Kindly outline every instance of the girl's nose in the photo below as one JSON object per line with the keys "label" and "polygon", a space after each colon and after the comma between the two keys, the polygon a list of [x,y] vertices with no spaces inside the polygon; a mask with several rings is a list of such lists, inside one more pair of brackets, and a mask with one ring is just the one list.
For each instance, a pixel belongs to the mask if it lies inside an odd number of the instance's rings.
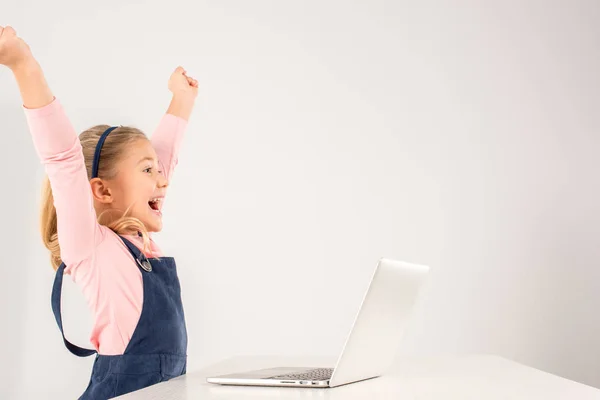
{"label": "girl's nose", "polygon": [[168,180],[164,175],[163,173],[159,173],[158,176],[157,186],[163,188],[161,187],[166,187],[169,185],[169,181]]}

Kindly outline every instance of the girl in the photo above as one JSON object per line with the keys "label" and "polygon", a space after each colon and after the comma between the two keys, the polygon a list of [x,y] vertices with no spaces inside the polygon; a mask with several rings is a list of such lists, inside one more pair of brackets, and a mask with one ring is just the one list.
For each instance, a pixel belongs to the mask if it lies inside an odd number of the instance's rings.
{"label": "girl", "polygon": [[133,127],[100,125],[90,128],[77,136],[60,103],[53,95],[28,45],[18,36],[13,28],[0,26],[0,63],[12,71],[22,96],[23,108],[37,153],[44,165],[48,176],[44,184],[41,218],[41,230],[44,243],[51,253],[51,263],[56,272],[52,295],[52,306],[58,326],[62,333],[60,302],[63,273],[70,274],[73,281],[81,287],[94,318],[90,340],[94,350],[79,348],[62,337],[68,350],[78,356],[96,355],[89,384],[80,399],[109,399],[184,374],[186,370],[187,333],[175,263],[172,257],[164,257],[150,234],[162,229],[162,208],[167,187],[178,160],[177,156],[198,90],[198,81],[187,76],[184,68],[178,67],[171,76],[168,85],[173,97],[170,105],[150,140],[139,130]]}

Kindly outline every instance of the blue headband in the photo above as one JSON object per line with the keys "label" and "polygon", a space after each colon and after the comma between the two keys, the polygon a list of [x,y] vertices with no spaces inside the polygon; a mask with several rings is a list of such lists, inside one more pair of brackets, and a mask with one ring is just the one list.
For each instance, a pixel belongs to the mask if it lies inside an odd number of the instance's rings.
{"label": "blue headband", "polygon": [[[109,134],[118,127],[117,126],[113,126],[104,131],[99,140],[96,146],[94,156],[92,170],[92,179],[98,177],[99,160],[100,156],[101,150],[106,139]],[[138,231],[138,236],[142,236],[141,232]]]}
{"label": "blue headband", "polygon": [[109,133],[111,133],[115,128],[116,130],[117,126],[113,126],[113,127],[108,128],[101,136],[96,146],[93,162],[92,171],[92,179],[98,177],[98,168],[101,150],[104,143]]}

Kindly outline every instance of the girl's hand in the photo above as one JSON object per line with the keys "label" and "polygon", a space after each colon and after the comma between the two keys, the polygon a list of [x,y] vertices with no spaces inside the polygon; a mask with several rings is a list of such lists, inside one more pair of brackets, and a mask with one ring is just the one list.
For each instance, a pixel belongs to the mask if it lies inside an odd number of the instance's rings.
{"label": "girl's hand", "polygon": [[4,27],[0,26],[0,64],[4,65],[13,70],[33,59],[32,53],[27,43],[17,36],[16,32],[12,27],[8,26]]}
{"label": "girl's hand", "polygon": [[169,90],[175,95],[181,94],[190,96],[194,98],[198,95],[198,82],[194,79],[186,75],[186,72],[183,67],[179,66],[172,74],[169,80],[168,85]]}

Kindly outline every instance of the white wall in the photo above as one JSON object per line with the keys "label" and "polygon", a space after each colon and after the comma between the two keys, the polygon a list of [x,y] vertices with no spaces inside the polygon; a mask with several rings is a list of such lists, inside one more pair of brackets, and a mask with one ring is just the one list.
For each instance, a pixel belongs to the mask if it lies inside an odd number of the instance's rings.
{"label": "white wall", "polygon": [[[0,25],[12,24],[29,43],[45,69],[49,82],[79,131],[97,123],[137,125],[150,134],[170,102],[165,81],[179,63],[201,82],[201,91],[165,208],[165,231],[156,237],[163,248],[178,259],[190,336],[189,372],[235,354],[335,354],[340,350],[377,258],[382,256],[432,265],[431,281],[402,347],[403,353],[429,354],[477,352],[495,353],[559,375],[600,387],[600,316],[594,306],[600,298],[600,180],[598,176],[600,72],[600,3],[593,1],[456,1],[452,2],[344,1],[293,1],[146,2],[135,5],[113,0],[94,3],[40,0],[3,5]],[[64,349],[50,309],[49,298],[53,275],[37,230],[37,205],[43,170],[37,161],[21,110],[17,89],[8,71],[0,70],[1,131],[4,144],[2,206],[5,216],[2,245],[4,263],[1,296],[2,398],[72,398],[84,391],[92,359],[79,360]],[[89,320],[76,288],[67,284],[65,325],[76,343],[85,344]]]}

